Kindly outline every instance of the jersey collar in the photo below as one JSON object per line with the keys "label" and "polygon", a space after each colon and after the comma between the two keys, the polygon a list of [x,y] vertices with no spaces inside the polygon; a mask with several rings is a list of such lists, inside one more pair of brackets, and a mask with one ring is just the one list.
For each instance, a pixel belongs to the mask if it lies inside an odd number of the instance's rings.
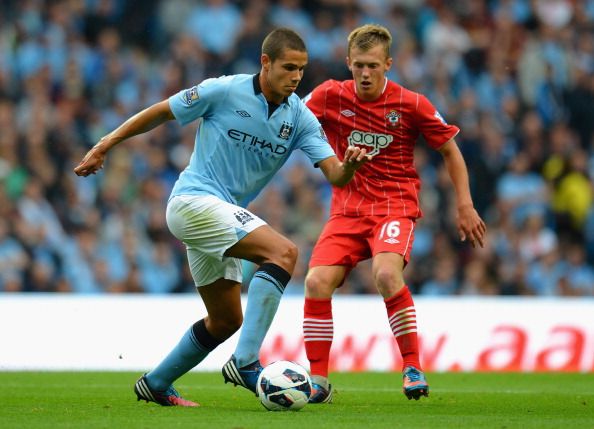
{"label": "jersey collar", "polygon": [[[259,79],[260,73],[258,73],[253,76],[253,84],[254,92],[257,96],[258,95],[262,93],[261,85],[260,87]],[[288,104],[289,102],[288,97],[285,97],[282,102]]]}

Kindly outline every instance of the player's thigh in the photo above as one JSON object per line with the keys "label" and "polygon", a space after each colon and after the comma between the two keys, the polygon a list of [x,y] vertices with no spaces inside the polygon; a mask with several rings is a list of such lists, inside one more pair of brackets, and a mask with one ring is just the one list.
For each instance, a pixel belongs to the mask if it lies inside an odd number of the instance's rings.
{"label": "player's thigh", "polygon": [[372,266],[372,273],[376,288],[385,297],[391,296],[401,289],[404,284],[403,273],[404,268],[409,259],[414,239],[415,220],[409,218],[377,217],[374,232],[372,246],[373,259]]}
{"label": "player's thigh", "polygon": [[310,268],[305,279],[305,294],[307,298],[322,299],[330,299],[336,288],[337,288],[342,284],[347,273],[347,267],[340,265],[327,266],[321,265]]}
{"label": "player's thigh", "polygon": [[292,272],[297,256],[297,246],[290,240],[266,224],[250,232],[226,251],[225,255],[248,260],[259,265],[265,262],[272,262],[282,267],[287,271]]}
{"label": "player's thigh", "polygon": [[263,220],[247,210],[209,195],[184,195],[175,197],[168,202],[166,216],[168,227],[173,234],[186,245],[187,249],[192,249],[222,260],[227,250],[254,230],[266,224]]}

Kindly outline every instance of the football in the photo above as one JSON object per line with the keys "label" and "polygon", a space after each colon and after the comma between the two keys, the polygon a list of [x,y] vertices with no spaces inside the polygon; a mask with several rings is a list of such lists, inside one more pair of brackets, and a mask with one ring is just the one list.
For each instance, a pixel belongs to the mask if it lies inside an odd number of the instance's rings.
{"label": "football", "polygon": [[265,367],[260,374],[257,383],[257,393],[262,404],[265,408],[271,411],[297,411],[304,407],[308,402],[312,389],[310,376],[304,367],[292,361],[280,360],[272,363]]}

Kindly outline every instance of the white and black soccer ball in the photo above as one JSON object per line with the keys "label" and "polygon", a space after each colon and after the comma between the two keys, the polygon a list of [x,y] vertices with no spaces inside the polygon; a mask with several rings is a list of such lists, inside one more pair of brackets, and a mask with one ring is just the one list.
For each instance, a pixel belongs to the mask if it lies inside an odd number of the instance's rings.
{"label": "white and black soccer ball", "polygon": [[263,369],[258,378],[257,385],[257,393],[263,406],[270,411],[284,411],[288,410],[295,411],[299,410],[307,404],[310,396],[312,388],[310,376],[304,367],[292,361],[280,360],[270,364]]}

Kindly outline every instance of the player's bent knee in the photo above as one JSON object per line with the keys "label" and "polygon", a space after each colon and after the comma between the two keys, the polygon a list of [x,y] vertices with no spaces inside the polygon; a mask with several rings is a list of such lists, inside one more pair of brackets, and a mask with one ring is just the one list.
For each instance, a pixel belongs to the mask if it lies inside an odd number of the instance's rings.
{"label": "player's bent knee", "polygon": [[295,243],[291,242],[290,241],[290,245],[287,248],[286,254],[286,258],[294,265],[296,263],[298,256],[298,247]]}
{"label": "player's bent knee", "polygon": [[308,274],[305,279],[305,287],[307,291],[317,291],[321,285],[321,280],[318,276],[314,275]]}
{"label": "player's bent knee", "polygon": [[287,239],[283,244],[282,250],[279,250],[277,254],[271,257],[271,262],[277,264],[290,273],[292,273],[296,263],[298,256],[298,247],[294,243]]}
{"label": "player's bent knee", "polygon": [[306,296],[310,298],[330,298],[334,289],[330,286],[329,282],[325,281],[321,276],[314,274],[309,273],[305,280],[305,284]]}

